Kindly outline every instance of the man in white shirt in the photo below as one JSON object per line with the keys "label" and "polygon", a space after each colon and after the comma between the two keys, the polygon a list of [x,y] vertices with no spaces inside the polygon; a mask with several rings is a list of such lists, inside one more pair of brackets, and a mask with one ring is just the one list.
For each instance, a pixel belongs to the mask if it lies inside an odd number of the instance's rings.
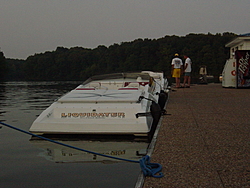
{"label": "man in white shirt", "polygon": [[180,78],[182,71],[183,67],[183,63],[181,59],[179,58],[179,54],[176,53],[175,56],[176,57],[172,59],[172,64],[171,62],[172,67],[171,71],[172,75],[173,78],[174,76],[176,83],[176,87],[179,88],[180,86]]}
{"label": "man in white shirt", "polygon": [[[184,79],[183,86],[189,88],[190,88],[191,78],[191,72],[192,68],[191,67],[192,63],[190,58],[186,55],[184,55],[185,62],[184,65]],[[187,82],[187,86],[185,86],[186,84]]]}

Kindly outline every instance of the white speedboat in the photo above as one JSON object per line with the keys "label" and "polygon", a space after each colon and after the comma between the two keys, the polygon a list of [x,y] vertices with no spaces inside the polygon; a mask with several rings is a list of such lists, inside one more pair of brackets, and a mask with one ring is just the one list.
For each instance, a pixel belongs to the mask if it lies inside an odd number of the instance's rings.
{"label": "white speedboat", "polygon": [[146,136],[153,132],[157,124],[165,107],[168,96],[167,81],[160,72],[142,71],[144,72],[132,73],[120,73],[96,76],[90,78],[76,88],[57,100],[43,112],[40,115],[33,123],[30,129],[30,132],[38,134],[124,134],[128,134],[138,136]]}

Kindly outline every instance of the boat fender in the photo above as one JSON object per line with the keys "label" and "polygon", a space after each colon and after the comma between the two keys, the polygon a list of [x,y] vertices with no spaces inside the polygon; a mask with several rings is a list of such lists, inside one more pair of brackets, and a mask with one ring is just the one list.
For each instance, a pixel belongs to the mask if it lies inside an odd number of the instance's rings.
{"label": "boat fender", "polygon": [[155,123],[156,121],[158,125],[158,122],[161,116],[161,108],[159,104],[153,101],[152,102],[152,103],[150,107],[151,114]]}
{"label": "boat fender", "polygon": [[151,87],[154,81],[153,77],[150,77],[149,82],[149,86]]}
{"label": "boat fender", "polygon": [[160,119],[161,115],[162,114],[161,109],[159,104],[153,101],[152,102],[152,103],[150,107],[151,114],[153,118],[153,120],[152,125],[148,134],[148,139],[151,140],[153,136],[155,131]]}
{"label": "boat fender", "polygon": [[168,94],[163,91],[162,90],[160,94],[159,92],[159,96],[158,103],[160,105],[161,111],[164,111],[164,109],[166,102],[168,98]]}

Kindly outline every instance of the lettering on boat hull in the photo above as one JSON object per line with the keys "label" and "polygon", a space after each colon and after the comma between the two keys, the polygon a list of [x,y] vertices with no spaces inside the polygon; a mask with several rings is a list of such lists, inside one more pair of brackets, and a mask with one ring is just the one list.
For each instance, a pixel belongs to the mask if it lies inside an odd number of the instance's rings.
{"label": "lettering on boat hull", "polygon": [[125,118],[125,113],[123,112],[113,112],[101,113],[97,113],[93,112],[95,113],[61,113],[61,118],[80,118],[93,119],[97,119],[114,118]]}

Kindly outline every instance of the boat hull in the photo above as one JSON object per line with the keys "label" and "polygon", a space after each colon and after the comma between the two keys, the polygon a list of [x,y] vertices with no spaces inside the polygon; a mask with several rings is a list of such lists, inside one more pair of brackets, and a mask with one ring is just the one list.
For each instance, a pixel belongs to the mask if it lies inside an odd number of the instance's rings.
{"label": "boat hull", "polygon": [[[127,86],[128,80],[122,81],[119,79],[114,79],[107,84],[107,81],[98,80],[97,86],[106,84],[105,88],[92,88],[96,83],[91,82],[86,84],[81,85],[60,98],[44,111],[39,116],[33,123],[30,129],[30,132],[38,134],[118,134],[142,136],[147,136],[152,128],[156,126],[161,115],[163,106],[165,105],[159,94],[161,90],[160,84],[148,84],[148,80],[139,80],[143,84],[133,83],[135,87]],[[106,88],[110,85],[113,88]],[[135,80],[129,80],[130,83]],[[166,103],[166,97],[163,97]],[[113,82],[117,84],[112,85]],[[160,104],[157,103],[161,100]]]}

